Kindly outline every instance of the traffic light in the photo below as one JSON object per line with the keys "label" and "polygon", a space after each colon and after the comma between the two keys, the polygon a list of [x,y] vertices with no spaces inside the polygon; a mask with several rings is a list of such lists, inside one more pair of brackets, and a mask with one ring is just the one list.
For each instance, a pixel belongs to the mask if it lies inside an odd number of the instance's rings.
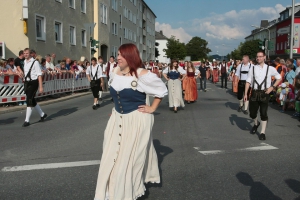
{"label": "traffic light", "polygon": [[91,37],[90,36],[91,49],[91,53],[92,55],[96,53],[97,52],[96,49],[99,48],[99,41],[96,40]]}
{"label": "traffic light", "polygon": [[265,48],[265,40],[263,41],[260,40],[258,43],[259,45],[259,49],[264,50]]}

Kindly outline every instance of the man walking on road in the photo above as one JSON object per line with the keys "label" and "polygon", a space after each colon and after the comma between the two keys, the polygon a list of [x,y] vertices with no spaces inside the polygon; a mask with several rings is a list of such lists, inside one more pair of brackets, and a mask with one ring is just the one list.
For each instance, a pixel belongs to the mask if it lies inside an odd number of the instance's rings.
{"label": "man walking on road", "polygon": [[33,107],[37,110],[41,118],[40,122],[44,121],[44,119],[48,116],[41,109],[39,105],[37,103],[35,99],[35,96],[38,89],[40,93],[43,93],[43,88],[42,73],[40,67],[40,65],[38,61],[31,57],[29,48],[25,48],[24,51],[25,62],[24,63],[24,77],[25,75],[24,82],[24,91],[26,95],[27,108],[25,121],[22,127],[26,127],[30,125],[29,121],[31,116]]}
{"label": "man walking on road", "polygon": [[207,69],[204,62],[202,62],[200,68],[199,66],[200,76],[200,87],[199,91],[201,89],[206,92],[206,73]]}
{"label": "man walking on road", "polygon": [[227,89],[227,77],[228,67],[225,60],[224,59],[222,63],[220,63],[221,82],[221,87],[222,89],[224,85],[223,83],[225,79],[225,89]]}
{"label": "man walking on road", "polygon": [[[267,111],[268,110],[269,98],[270,98],[269,93],[273,91],[279,84],[281,80],[281,76],[274,67],[266,65],[264,62],[266,58],[264,50],[257,53],[256,59],[258,64],[252,67],[250,71],[246,80],[246,83],[244,95],[244,101],[246,102],[248,99],[248,91],[251,83],[252,89],[251,95],[249,101],[249,106],[250,116],[254,121],[254,125],[251,131],[251,134],[255,134],[260,124],[257,119],[258,110],[260,111],[261,123],[262,125],[261,132],[258,139],[262,140],[266,139],[265,135],[268,118]],[[271,77],[274,76],[276,81],[272,87],[271,83]]]}
{"label": "man walking on road", "polygon": [[[244,54],[242,62],[237,68],[235,75],[237,77],[238,85],[238,92],[237,97],[239,101],[239,105],[238,112],[244,111],[243,112],[244,114],[248,114],[248,109],[249,101],[243,101],[243,95],[245,90],[246,80],[251,67],[251,65],[249,61],[249,56]],[[243,107],[244,105],[244,110],[242,109]],[[249,92],[248,90],[248,94],[249,96]]]}

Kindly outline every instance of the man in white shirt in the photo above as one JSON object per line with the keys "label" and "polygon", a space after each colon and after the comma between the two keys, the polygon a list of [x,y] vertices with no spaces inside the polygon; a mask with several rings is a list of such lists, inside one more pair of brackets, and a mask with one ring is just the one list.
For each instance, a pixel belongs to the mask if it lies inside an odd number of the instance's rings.
{"label": "man in white shirt", "polygon": [[94,99],[94,103],[92,108],[95,110],[100,107],[100,105],[98,101],[99,97],[99,92],[100,90],[103,86],[103,72],[102,68],[98,63],[97,65],[97,60],[94,56],[91,60],[91,66],[86,69],[86,73],[87,77],[90,82],[90,84]]}
{"label": "man in white shirt", "polygon": [[114,59],[115,59],[114,56],[110,56],[109,62],[107,63],[106,68],[106,74],[108,81],[110,76],[110,75],[115,67],[117,67],[117,64]]}
{"label": "man in white shirt", "polygon": [[[103,91],[107,91],[108,89],[108,82],[106,72],[106,68],[108,66],[103,63],[103,58],[104,57],[100,56],[98,58],[98,64],[102,67],[103,75]],[[100,100],[102,100],[102,91],[100,91]]]}
{"label": "man in white shirt", "polygon": [[26,127],[30,125],[29,120],[30,122],[30,117],[32,113],[32,108],[34,107],[38,112],[41,117],[41,118],[40,122],[44,121],[44,119],[48,116],[41,109],[40,107],[35,100],[35,96],[38,89],[40,93],[43,93],[43,88],[42,73],[41,71],[39,62],[30,56],[30,52],[29,48],[25,48],[27,49],[24,49],[24,55],[25,59],[24,64],[24,91],[26,95],[27,108],[25,121],[22,127]]}
{"label": "man in white shirt", "polygon": [[[268,119],[267,110],[268,110],[269,98],[270,98],[269,93],[273,91],[279,84],[281,80],[281,76],[274,67],[266,65],[264,62],[266,58],[264,50],[257,53],[256,59],[258,64],[252,67],[248,74],[246,81],[244,96],[244,101],[248,101],[248,91],[251,84],[252,89],[251,94],[249,101],[249,106],[250,116],[254,121],[254,125],[251,131],[252,134],[255,134],[260,124],[257,119],[258,110],[260,111],[261,123],[262,125],[261,132],[258,139],[262,140],[266,140],[265,133]],[[272,87],[271,82],[272,75],[276,80]]]}
{"label": "man in white shirt", "polygon": [[54,72],[55,70],[59,72],[61,70],[59,69],[53,65],[53,63],[51,61],[51,57],[48,53],[45,58],[46,58],[46,68],[49,70],[47,71]]}
{"label": "man in white shirt", "polygon": [[[238,112],[244,111],[242,112],[247,115],[248,113],[248,109],[249,101],[243,101],[243,96],[245,89],[246,80],[248,76],[248,74],[252,65],[250,64],[248,55],[244,55],[243,58],[242,63],[237,67],[235,75],[237,77],[238,85],[238,92],[237,97],[239,101],[239,105]],[[244,105],[244,110],[242,109],[243,107]]]}

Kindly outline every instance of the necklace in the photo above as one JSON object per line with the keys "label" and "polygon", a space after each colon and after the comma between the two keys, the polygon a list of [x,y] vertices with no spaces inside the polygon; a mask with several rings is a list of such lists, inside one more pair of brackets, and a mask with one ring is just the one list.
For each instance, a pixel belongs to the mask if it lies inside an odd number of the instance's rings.
{"label": "necklace", "polygon": [[129,72],[123,73],[121,72],[123,76],[127,75],[130,71],[127,71]]}

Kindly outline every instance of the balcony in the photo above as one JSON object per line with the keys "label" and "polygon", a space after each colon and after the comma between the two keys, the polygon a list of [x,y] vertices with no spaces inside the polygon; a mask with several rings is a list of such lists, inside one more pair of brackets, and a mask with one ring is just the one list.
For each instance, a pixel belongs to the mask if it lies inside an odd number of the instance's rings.
{"label": "balcony", "polygon": [[146,36],[146,31],[147,30],[143,29],[143,36]]}
{"label": "balcony", "polygon": [[143,20],[146,21],[147,17],[146,19],[146,14],[143,13]]}
{"label": "balcony", "polygon": [[143,51],[146,51],[147,49],[146,45],[143,45]]}

